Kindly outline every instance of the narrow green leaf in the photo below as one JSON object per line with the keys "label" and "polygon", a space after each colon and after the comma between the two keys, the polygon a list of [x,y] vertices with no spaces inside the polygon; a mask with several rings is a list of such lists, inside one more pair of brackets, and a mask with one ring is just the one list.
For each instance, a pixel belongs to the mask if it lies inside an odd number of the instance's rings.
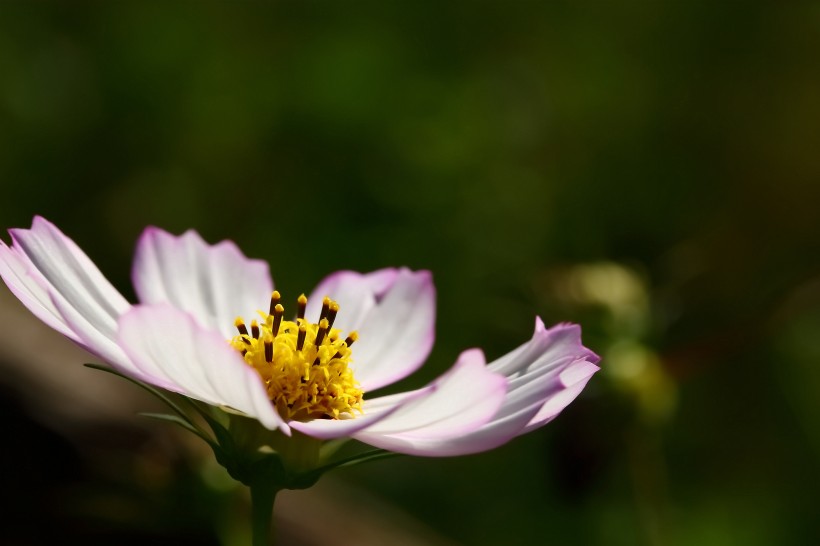
{"label": "narrow green leaf", "polygon": [[172,410],[183,420],[187,423],[191,430],[210,444],[213,444],[213,440],[204,430],[200,429],[176,403],[167,396],[157,389],[147,384],[126,375],[110,367],[92,363],[87,363],[83,366],[93,369],[109,373],[124,379],[148,392],[168,406]]}
{"label": "narrow green leaf", "polygon": [[328,464],[316,469],[316,472],[326,472],[332,469],[352,466],[366,462],[403,455],[402,454],[380,449],[375,449],[348,457]]}
{"label": "narrow green leaf", "polygon": [[205,410],[202,406],[202,403],[191,399],[185,398],[188,403],[207,423],[210,427],[219,443],[223,443],[225,438],[231,438],[230,433],[227,428],[220,423],[209,411],[213,407],[209,406]]}
{"label": "narrow green leaf", "polygon": [[178,425],[199,437],[213,447],[214,445],[213,441],[209,438],[205,436],[194,426],[188,421],[176,415],[165,414],[157,413],[141,412],[137,415],[157,420],[173,423]]}

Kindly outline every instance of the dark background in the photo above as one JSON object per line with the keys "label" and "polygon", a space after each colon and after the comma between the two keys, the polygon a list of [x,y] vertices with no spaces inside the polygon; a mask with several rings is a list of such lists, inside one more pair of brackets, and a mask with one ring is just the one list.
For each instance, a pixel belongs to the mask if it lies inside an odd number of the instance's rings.
{"label": "dark background", "polygon": [[[580,321],[586,344],[604,356],[603,367],[580,398],[549,426],[490,453],[454,459],[401,458],[338,472],[308,497],[284,492],[281,531],[290,543],[323,543],[320,530],[332,528],[336,543],[366,543],[346,526],[384,526],[394,537],[419,535],[422,544],[799,545],[818,540],[816,492],[820,483],[820,233],[819,229],[820,7],[817,3],[713,2],[377,2],[0,3],[0,227],[28,227],[34,214],[45,215],[82,246],[118,288],[133,300],[128,271],[135,240],[147,224],[178,232],[195,227],[207,240],[234,239],[248,255],[269,260],[279,289],[295,297],[334,270],[404,265],[432,270],[438,289],[437,342],[428,364],[401,387],[420,385],[445,370],[465,347],[480,346],[494,359],[529,338],[536,313],[547,322]],[[36,328],[20,305],[5,297],[0,351],[3,421],[2,494],[10,509],[0,513],[0,542],[12,544],[240,544],[245,503],[195,443],[112,404],[67,417],[79,396],[94,400],[134,388],[62,360],[60,339]],[[75,372],[81,380],[61,390],[63,375]]]}

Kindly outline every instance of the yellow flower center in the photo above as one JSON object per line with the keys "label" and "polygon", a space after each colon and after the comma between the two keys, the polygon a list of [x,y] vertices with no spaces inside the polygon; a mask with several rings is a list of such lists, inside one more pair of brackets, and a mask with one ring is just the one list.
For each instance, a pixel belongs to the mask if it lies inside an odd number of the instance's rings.
{"label": "yellow flower center", "polygon": [[265,384],[268,395],[280,415],[286,420],[336,419],[355,417],[354,412],[362,413],[363,392],[359,387],[349,366],[351,359],[351,346],[358,337],[356,331],[341,340],[340,331],[332,326],[339,309],[338,303],[325,296],[318,323],[312,323],[304,319],[307,299],[303,293],[299,298],[296,321],[283,320],[284,308],[280,303],[281,295],[275,290],[271,298],[269,314],[259,311],[262,321],[253,320],[249,331],[242,318],[236,318],[235,325],[240,333],[230,341],[233,348],[241,353],[246,363],[257,372]]}

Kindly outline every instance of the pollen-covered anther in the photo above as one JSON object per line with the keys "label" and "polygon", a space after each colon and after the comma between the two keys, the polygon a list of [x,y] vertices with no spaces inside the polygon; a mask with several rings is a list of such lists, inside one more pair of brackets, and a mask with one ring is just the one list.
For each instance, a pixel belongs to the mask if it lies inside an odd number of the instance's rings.
{"label": "pollen-covered anther", "polygon": [[317,335],[315,339],[314,343],[317,349],[321,346],[327,333],[329,329],[329,322],[326,318],[322,318],[319,323],[319,327]]}
{"label": "pollen-covered anther", "polygon": [[331,301],[331,299],[326,295],[323,299],[322,306],[319,319],[320,322],[327,317]]}
{"label": "pollen-covered anther", "polygon": [[338,303],[333,300],[330,304],[327,316],[328,324],[329,322],[329,327],[332,327],[340,307]]}
{"label": "pollen-covered anther", "polygon": [[[358,333],[354,330],[344,341],[344,345],[348,348],[358,339]],[[333,357],[334,359],[341,357],[341,352],[337,352]]]}
{"label": "pollen-covered anther", "polygon": [[297,300],[297,304],[298,308],[297,313],[297,322],[304,320],[305,316],[306,309],[307,303],[307,298],[305,294],[301,294]]}
{"label": "pollen-covered anther", "polygon": [[273,337],[277,336],[279,331],[284,313],[284,307],[280,304],[277,303],[274,308],[272,321],[270,329]]}
{"label": "pollen-covered anther", "polygon": [[351,367],[351,346],[359,336],[354,331],[345,337],[333,324],[339,309],[339,304],[328,297],[323,298],[320,315],[314,324],[306,318],[307,299],[303,293],[297,300],[297,316],[294,321],[284,320],[284,309],[279,292],[272,292],[269,313],[259,312],[262,321],[251,321],[250,332],[242,319],[234,321],[239,334],[231,340],[232,346],[242,355],[245,362],[259,374],[276,409],[285,420],[346,419],[354,417],[362,411],[363,393],[356,382]]}

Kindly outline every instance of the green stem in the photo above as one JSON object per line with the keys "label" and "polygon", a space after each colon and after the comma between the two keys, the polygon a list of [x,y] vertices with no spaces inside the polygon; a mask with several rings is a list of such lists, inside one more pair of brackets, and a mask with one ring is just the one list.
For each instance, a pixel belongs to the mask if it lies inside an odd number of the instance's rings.
{"label": "green stem", "polygon": [[274,485],[272,480],[260,479],[262,480],[256,480],[250,485],[251,495],[252,535],[252,546],[271,546],[274,540],[272,536],[273,524],[273,508],[276,495],[279,491]]}

